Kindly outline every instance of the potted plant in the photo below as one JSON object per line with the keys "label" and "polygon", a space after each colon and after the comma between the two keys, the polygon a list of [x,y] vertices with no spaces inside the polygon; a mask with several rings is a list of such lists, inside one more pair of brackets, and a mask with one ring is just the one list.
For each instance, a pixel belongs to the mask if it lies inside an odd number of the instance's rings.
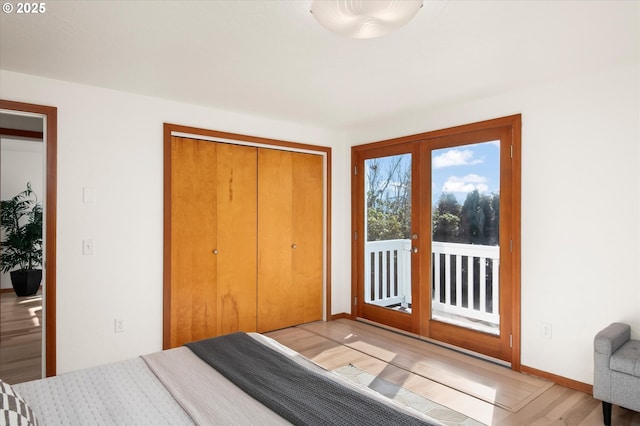
{"label": "potted plant", "polygon": [[1,227],[4,234],[4,238],[1,243],[0,268],[3,273],[10,272],[12,284],[17,296],[21,297],[35,294],[38,290],[42,279],[42,233],[43,213],[42,206],[28,181],[27,189],[8,200],[0,200],[0,213]]}

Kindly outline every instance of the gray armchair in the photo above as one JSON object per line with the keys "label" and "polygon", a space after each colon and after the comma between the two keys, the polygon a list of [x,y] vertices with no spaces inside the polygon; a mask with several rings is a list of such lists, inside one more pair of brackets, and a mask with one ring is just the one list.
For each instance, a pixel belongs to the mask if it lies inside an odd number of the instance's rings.
{"label": "gray armchair", "polygon": [[593,397],[602,401],[604,422],[607,426],[611,425],[611,415],[612,403],[635,411],[640,411],[640,340],[630,340],[630,326],[622,323],[613,323],[595,335],[594,343],[594,374]]}

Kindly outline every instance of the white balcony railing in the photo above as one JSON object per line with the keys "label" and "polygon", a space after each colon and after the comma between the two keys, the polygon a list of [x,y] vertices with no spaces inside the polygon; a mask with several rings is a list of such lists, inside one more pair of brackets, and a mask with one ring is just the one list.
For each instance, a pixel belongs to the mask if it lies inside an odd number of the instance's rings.
{"label": "white balcony railing", "polygon": [[365,243],[365,302],[385,307],[396,306],[408,308],[411,302],[411,240],[398,239],[370,242]]}
{"label": "white balcony railing", "polygon": [[432,247],[433,274],[432,301],[432,309],[434,316],[440,312],[459,316],[492,324],[499,324],[499,246],[489,246],[451,243],[433,242]]}
{"label": "white balcony railing", "polygon": [[[479,321],[496,327],[499,323],[499,247],[454,243],[432,242],[432,313],[437,319],[459,317],[473,321]],[[411,240],[385,240],[365,243],[365,302],[380,306],[410,308],[411,302]]]}

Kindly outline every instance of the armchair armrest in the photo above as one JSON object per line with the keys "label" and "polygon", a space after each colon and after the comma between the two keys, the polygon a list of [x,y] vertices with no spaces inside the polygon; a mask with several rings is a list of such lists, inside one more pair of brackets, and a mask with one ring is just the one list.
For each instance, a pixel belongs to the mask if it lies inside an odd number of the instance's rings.
{"label": "armchair armrest", "polygon": [[599,332],[594,339],[594,374],[593,397],[607,403],[612,402],[611,395],[612,386],[611,383],[611,377],[610,358],[620,347],[630,339],[630,326],[622,323],[613,323]]}
{"label": "armchair armrest", "polygon": [[609,356],[609,357],[625,343],[630,339],[630,326],[623,323],[613,323],[602,330],[595,336],[594,343],[594,349],[596,353],[598,353]]}

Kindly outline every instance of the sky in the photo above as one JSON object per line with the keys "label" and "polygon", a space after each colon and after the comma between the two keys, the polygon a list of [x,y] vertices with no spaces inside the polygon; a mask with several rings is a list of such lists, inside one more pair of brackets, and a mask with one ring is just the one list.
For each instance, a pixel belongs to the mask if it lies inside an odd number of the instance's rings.
{"label": "sky", "polygon": [[[499,185],[500,153],[499,140],[440,149],[432,151],[432,205],[436,204],[443,192],[453,193],[462,205],[468,193],[476,189],[481,193],[499,193]],[[390,164],[399,157],[403,158],[401,169],[405,170],[410,165],[411,157],[410,153],[398,156],[384,157],[377,160],[386,172]],[[371,164],[368,159],[366,164]],[[392,196],[392,190],[388,194]]]}
{"label": "sky", "polygon": [[441,149],[432,151],[432,204],[436,203],[443,192],[453,193],[462,205],[468,193],[476,189],[481,193],[499,193],[499,156],[500,152],[499,141],[488,142]]}

